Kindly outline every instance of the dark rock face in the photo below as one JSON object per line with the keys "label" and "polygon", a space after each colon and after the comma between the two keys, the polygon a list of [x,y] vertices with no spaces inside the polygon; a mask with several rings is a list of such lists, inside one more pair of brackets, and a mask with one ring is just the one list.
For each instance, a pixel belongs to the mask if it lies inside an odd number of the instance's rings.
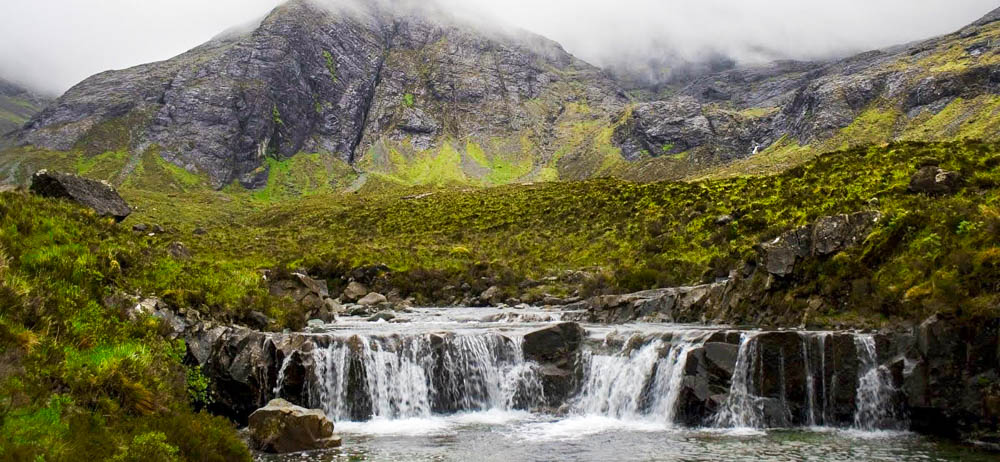
{"label": "dark rock face", "polygon": [[970,322],[957,322],[934,316],[910,331],[898,334],[894,341],[900,351],[899,365],[913,429],[923,432],[953,437],[978,431],[997,431],[997,400],[1000,394],[997,384],[1000,377],[1000,320],[993,319]]}
{"label": "dark rock face", "polygon": [[[31,121],[19,135],[20,142],[57,150],[70,150],[101,127],[127,125],[132,135],[126,148],[140,152],[157,145],[163,158],[181,167],[206,174],[219,188],[236,180],[249,187],[262,187],[267,177],[266,157],[284,159],[301,152],[328,152],[353,165],[367,155],[406,145],[420,150],[440,145],[446,135],[487,140],[497,136],[519,139],[522,132],[559,114],[562,104],[570,100],[620,108],[625,101],[602,72],[572,57],[556,44],[539,37],[485,33],[463,23],[429,18],[427,14],[369,2],[330,8],[308,0],[292,0],[276,8],[253,32],[224,35],[168,61],[98,74],[77,85]],[[542,113],[524,103],[540,96],[555,102]],[[580,84],[585,94],[568,93],[565,84]]]}
{"label": "dark rock face", "polygon": [[332,448],[341,446],[341,438],[334,434],[334,425],[321,410],[309,410],[292,404],[282,399],[271,400],[266,406],[253,412],[249,418],[249,428],[252,441],[258,450],[274,453],[289,453]]}
{"label": "dark rock face", "polygon": [[68,199],[90,208],[102,216],[111,217],[120,222],[131,214],[131,208],[109,184],[72,175],[42,170],[35,173],[30,189],[33,193],[44,197]]}
{"label": "dark rock face", "polygon": [[579,382],[582,371],[580,360],[581,348],[585,332],[579,324],[572,322],[559,324],[525,335],[523,347],[525,359],[538,362],[541,366],[541,378],[546,398],[550,406],[559,406],[572,394]]}
{"label": "dark rock face", "polygon": [[913,176],[909,185],[909,192],[920,193],[933,195],[948,194],[955,192],[960,187],[961,179],[961,175],[956,172],[946,171],[935,166],[927,166],[922,168]]}
{"label": "dark rock face", "polygon": [[761,244],[759,248],[766,270],[771,274],[777,276],[786,276],[792,274],[796,264],[799,260],[810,257],[821,257],[831,255],[855,246],[864,240],[881,218],[880,212],[861,212],[849,215],[840,215],[820,218],[813,225],[786,232],[774,240]]}

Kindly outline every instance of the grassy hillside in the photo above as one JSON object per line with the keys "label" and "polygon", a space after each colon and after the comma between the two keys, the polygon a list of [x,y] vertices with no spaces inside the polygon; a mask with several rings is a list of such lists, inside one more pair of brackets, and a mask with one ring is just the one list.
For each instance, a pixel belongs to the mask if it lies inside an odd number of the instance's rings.
{"label": "grassy hillside", "polygon": [[[304,321],[300,308],[267,295],[260,269],[302,269],[329,280],[336,291],[346,273],[357,267],[385,263],[391,271],[378,288],[438,304],[464,284],[470,294],[496,284],[506,295],[529,299],[547,293],[588,295],[694,283],[713,278],[756,258],[753,245],[826,215],[878,208],[887,217],[861,247],[803,266],[795,279],[772,294],[768,303],[747,310],[794,312],[816,298],[824,302],[811,323],[874,326],[945,312],[965,316],[997,316],[1000,299],[1000,145],[970,141],[947,143],[909,142],[858,148],[822,155],[778,175],[671,183],[636,184],[612,179],[479,189],[382,187],[359,194],[316,193],[301,199],[279,201],[245,190],[212,191],[194,177],[155,158],[110,154],[66,165],[84,173],[111,171],[121,164],[133,164],[121,190],[137,212],[120,226],[76,206],[17,193],[0,193],[0,302],[4,307],[0,322],[0,459],[73,460],[78,454],[133,460],[155,453],[206,461],[247,458],[230,424],[196,411],[206,402],[204,377],[182,363],[183,345],[164,337],[165,327],[152,317],[128,317],[133,295],[158,296],[175,307],[193,308],[223,321],[238,321],[256,309],[278,320],[278,327],[300,327]],[[930,159],[963,174],[963,188],[953,196],[931,197],[906,192],[911,174]],[[169,232],[152,236],[128,231],[134,223],[159,223]],[[173,242],[182,242],[192,251],[192,259],[173,259],[165,249]],[[737,218],[728,225],[715,224],[722,213]]]}

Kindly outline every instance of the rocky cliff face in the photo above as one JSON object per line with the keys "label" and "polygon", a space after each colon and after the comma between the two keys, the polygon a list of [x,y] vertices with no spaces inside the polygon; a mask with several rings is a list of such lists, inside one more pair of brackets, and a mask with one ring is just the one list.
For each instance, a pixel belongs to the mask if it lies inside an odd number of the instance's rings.
{"label": "rocky cliff face", "polygon": [[897,139],[997,138],[1000,121],[994,110],[1000,74],[1000,13],[995,12],[952,35],[830,62],[781,62],[751,68],[723,65],[673,79],[655,101],[628,100],[618,83],[603,72],[573,57],[552,41],[528,33],[450,19],[446,11],[414,10],[384,2],[322,4],[317,0],[292,0],[275,9],[252,31],[226,34],[173,59],[93,76],[71,89],[15,135],[18,142],[44,149],[80,151],[82,156],[127,149],[136,158],[153,151],[177,166],[206,175],[217,188],[237,181],[250,188],[264,187],[274,164],[301,153],[320,153],[358,172],[372,172],[405,184],[461,182],[484,185],[614,175],[643,180],[681,177],[708,166],[808,147],[813,154],[849,145],[879,143]]}
{"label": "rocky cliff face", "polygon": [[572,101],[619,109],[623,103],[613,84],[594,68],[572,57],[556,44],[540,37],[491,32],[483,33],[461,23],[430,19],[421,13],[389,11],[372,2],[362,9],[320,6],[308,0],[294,0],[277,8],[252,32],[222,36],[171,60],[99,74],[77,85],[36,118],[19,136],[21,142],[59,151],[83,147],[99,152],[125,147],[136,153],[157,147],[164,158],[191,171],[206,173],[217,187],[237,180],[249,187],[260,186],[267,178],[266,158],[283,159],[301,152],[325,152],[354,165],[369,154],[376,165],[387,156],[441,148],[446,140],[497,141],[497,153],[507,148],[520,153],[522,137],[537,145],[546,143],[551,134],[539,128],[559,118],[562,107]]}
{"label": "rocky cliff face", "polygon": [[[961,101],[986,97],[981,103],[994,101],[1000,79],[1000,64],[996,39],[1000,34],[1000,12],[995,11],[958,32],[911,45],[869,52],[834,62],[780,62],[758,67],[732,69],[674,84],[665,91],[673,95],[665,100],[640,103],[629,113],[628,122],[616,130],[615,136],[627,159],[684,154],[688,160],[698,163],[726,162],[747,157],[784,144],[809,145],[829,140],[854,123],[860,123],[863,132],[828,145],[823,149],[836,149],[844,144],[880,142],[909,137],[921,139],[955,135],[962,130],[961,123],[975,118],[976,109],[961,106]],[[876,120],[858,118],[873,110],[882,115]],[[928,119],[943,115],[937,124],[927,124]],[[996,133],[986,132],[974,136],[992,138]],[[957,102],[948,115],[942,110]]]}

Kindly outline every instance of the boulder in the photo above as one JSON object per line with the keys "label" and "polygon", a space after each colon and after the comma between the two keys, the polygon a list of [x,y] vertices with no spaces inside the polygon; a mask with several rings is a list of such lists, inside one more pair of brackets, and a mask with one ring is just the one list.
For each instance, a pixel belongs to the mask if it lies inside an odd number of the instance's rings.
{"label": "boulder", "polygon": [[959,188],[961,181],[961,175],[956,172],[944,170],[936,166],[929,165],[921,168],[911,179],[909,186],[909,192],[936,195],[953,193]]}
{"label": "boulder", "polygon": [[840,215],[821,218],[814,223],[811,240],[813,256],[824,256],[833,254],[855,246],[864,241],[871,232],[874,226],[881,220],[882,216],[879,212],[871,211],[869,212],[861,212],[849,215]]}
{"label": "boulder", "polygon": [[341,438],[334,433],[334,425],[322,411],[305,409],[281,399],[276,399],[269,402],[266,406],[255,411],[249,418],[249,432],[254,445],[259,450],[272,453],[290,453],[339,447],[342,443]]}
{"label": "boulder", "polygon": [[271,295],[277,297],[286,297],[290,298],[306,309],[307,318],[317,318],[328,322],[332,321],[335,312],[330,309],[329,294],[326,281],[315,279],[301,273],[293,273],[292,278],[272,281],[269,288]]}
{"label": "boulder", "polygon": [[496,286],[491,286],[485,291],[480,295],[480,301],[486,304],[491,305],[495,305],[499,303],[501,299],[500,289]]}
{"label": "boulder", "polygon": [[549,405],[557,406],[563,403],[574,391],[582,375],[580,364],[581,345],[585,336],[585,331],[580,325],[574,322],[566,322],[526,334],[524,338],[523,349],[526,359],[539,363],[542,386]]}
{"label": "boulder", "polygon": [[362,298],[358,300],[358,304],[362,306],[376,306],[387,302],[387,298],[383,295],[378,293],[372,292]]}
{"label": "boulder", "polygon": [[395,319],[395,315],[390,312],[380,312],[366,319],[370,322],[386,321],[387,322],[391,321]]}
{"label": "boulder", "polygon": [[365,285],[355,281],[351,281],[345,289],[343,293],[343,299],[347,301],[356,301],[368,294],[369,292],[368,288]]}
{"label": "boulder", "polygon": [[130,207],[110,184],[73,175],[41,170],[34,174],[30,189],[32,193],[43,197],[68,199],[90,208],[102,216],[111,217],[120,222],[130,215],[132,211]]}
{"label": "boulder", "polygon": [[776,276],[786,276],[792,273],[798,260],[810,256],[812,231],[809,227],[802,227],[786,232],[772,241],[761,244],[759,248],[763,258],[764,266],[769,273]]}
{"label": "boulder", "polygon": [[174,241],[167,248],[168,254],[173,258],[177,260],[189,260],[192,256],[190,251],[183,243]]}

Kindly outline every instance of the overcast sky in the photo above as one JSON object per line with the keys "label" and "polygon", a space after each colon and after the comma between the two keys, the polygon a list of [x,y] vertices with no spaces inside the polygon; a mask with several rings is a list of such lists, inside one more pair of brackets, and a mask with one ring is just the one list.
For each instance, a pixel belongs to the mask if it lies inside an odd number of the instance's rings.
{"label": "overcast sky", "polygon": [[[994,0],[486,0],[438,0],[451,6],[540,33],[562,43],[569,52],[598,65],[658,54],[678,55],[695,60],[712,50],[746,61],[783,57],[803,59],[827,57],[893,45],[954,31],[999,6]],[[0,0],[0,75],[57,94],[86,77],[101,71],[170,58],[197,45],[230,27],[251,22],[269,12],[280,0]]]}

